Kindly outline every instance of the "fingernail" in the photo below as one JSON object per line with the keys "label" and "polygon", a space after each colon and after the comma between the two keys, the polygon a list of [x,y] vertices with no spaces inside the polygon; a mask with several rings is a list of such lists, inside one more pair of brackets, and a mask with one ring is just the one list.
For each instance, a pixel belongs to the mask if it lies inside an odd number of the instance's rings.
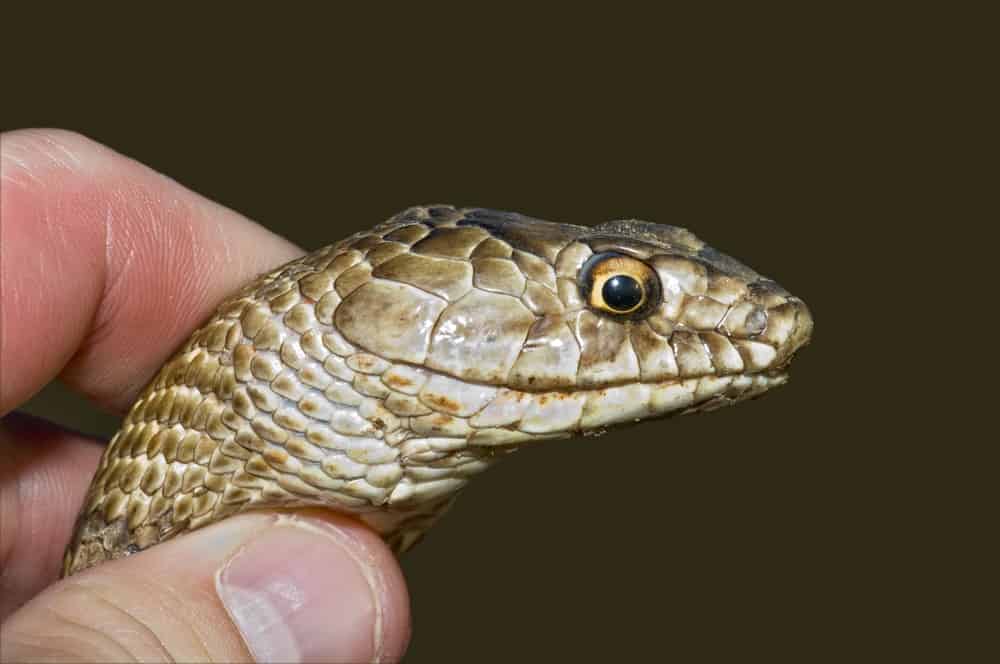
{"label": "fingernail", "polygon": [[358,662],[375,660],[381,649],[382,590],[384,586],[375,567],[365,563],[365,551],[350,536],[330,525],[316,525],[297,520],[287,520],[264,530],[235,554],[216,574],[216,586],[219,596],[257,662]]}

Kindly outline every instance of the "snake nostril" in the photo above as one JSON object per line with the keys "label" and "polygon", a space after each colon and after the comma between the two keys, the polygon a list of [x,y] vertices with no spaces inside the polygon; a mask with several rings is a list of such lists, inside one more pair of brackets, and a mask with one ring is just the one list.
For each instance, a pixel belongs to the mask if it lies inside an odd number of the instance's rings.
{"label": "snake nostril", "polygon": [[767,325],[767,316],[766,311],[762,308],[756,307],[747,314],[744,324],[747,335],[757,335],[764,331]]}

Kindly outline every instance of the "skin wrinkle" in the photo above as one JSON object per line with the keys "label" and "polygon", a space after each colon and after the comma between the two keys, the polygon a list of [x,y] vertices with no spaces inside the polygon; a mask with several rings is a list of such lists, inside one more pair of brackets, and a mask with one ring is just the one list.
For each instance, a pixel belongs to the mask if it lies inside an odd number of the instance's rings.
{"label": "skin wrinkle", "polygon": [[[43,132],[39,132],[35,134],[38,141],[49,148],[45,153],[53,162],[66,169],[71,169],[80,165],[82,161],[60,142],[56,141],[52,135]],[[69,159],[72,164],[69,164],[58,156],[56,152]]]}
{"label": "skin wrinkle", "polygon": [[32,142],[36,133],[28,131],[15,135],[5,135],[0,143],[0,156],[2,154],[4,178],[13,183],[23,186],[30,186],[25,183],[21,182],[11,175],[10,163],[16,165],[15,173],[20,173],[26,176],[36,185],[41,183],[40,179],[32,170],[32,162],[27,155],[33,154],[27,144]]}
{"label": "skin wrinkle", "polygon": [[[27,177],[35,185],[40,184],[40,179],[31,172],[26,161],[22,158],[9,151],[5,150],[2,157],[5,162],[11,162],[19,168],[13,169],[13,173],[19,173]],[[12,174],[12,170],[7,163],[4,162],[0,179],[21,187],[25,187],[29,186],[27,183],[20,181]]]}
{"label": "skin wrinkle", "polygon": [[[137,614],[115,599],[114,586],[109,586],[111,593],[104,590],[106,583],[85,578],[71,589],[98,600],[104,605],[126,617],[126,621],[112,620],[106,621],[115,627],[112,639],[126,650],[143,661],[147,661],[146,645],[155,644],[163,655],[162,661],[174,661],[175,655],[183,655],[183,661],[218,661],[206,637],[197,627],[208,625],[211,632],[217,632],[212,640],[218,640],[216,623],[204,620],[200,612],[192,614],[189,607],[200,605],[196,600],[199,596],[211,599],[215,605],[218,597],[206,590],[192,593],[188,587],[183,594],[173,586],[139,575],[131,574],[125,581],[127,587],[141,597],[156,600],[157,607],[142,607],[169,617],[169,630],[175,649],[179,646],[183,649],[173,654],[156,631],[147,626],[150,621]],[[137,629],[129,631],[144,637],[135,653],[119,635],[123,632],[119,627],[124,623],[137,625]],[[80,604],[87,605],[92,604],[92,599],[85,599]],[[189,637],[182,640],[180,629]],[[158,621],[161,631],[167,627]],[[197,652],[189,652],[188,647],[194,647]],[[116,579],[114,583],[123,583],[122,579]],[[60,592],[71,592],[61,588]]]}
{"label": "skin wrinkle", "polygon": [[[161,592],[153,592],[149,594],[162,600],[164,595],[174,603],[172,607],[163,607],[168,615],[184,616],[186,607],[191,604],[192,595],[180,592],[171,583],[158,583],[154,586]],[[189,634],[191,642],[197,645],[200,651],[194,659],[202,661],[212,661],[211,650],[205,637],[199,628],[202,622],[197,620],[182,619],[178,621],[184,630]],[[154,631],[154,636],[160,643],[165,652],[168,648]],[[210,596],[207,592],[202,596]],[[172,634],[177,632],[173,629]]]}
{"label": "skin wrinkle", "polygon": [[222,246],[224,251],[223,260],[225,264],[232,264],[233,262],[231,244],[227,234],[225,232],[220,221],[215,221],[215,232],[216,236],[222,239]]}
{"label": "skin wrinkle", "polygon": [[[36,500],[41,497],[41,490],[52,484],[45,475],[31,474],[27,479],[23,473],[18,473],[16,484],[16,492],[19,509],[23,509],[27,506],[36,504]],[[40,546],[39,536],[47,531],[45,524],[36,519],[29,519],[22,523],[27,527],[20,530],[18,534],[19,540],[27,543],[33,549],[47,550],[47,547]]]}
{"label": "skin wrinkle", "polygon": [[[29,632],[23,634],[34,638],[21,639],[21,642],[62,657],[69,661],[79,656],[81,649],[81,642],[94,647],[92,652],[102,652],[109,644],[118,656],[106,656],[107,661],[137,661],[129,650],[103,630],[68,617],[51,605],[40,607],[47,619],[46,623],[51,627],[63,624],[71,634],[60,635],[57,630],[51,629],[44,635],[36,636]],[[16,630],[8,635],[16,638],[23,633]],[[66,641],[66,648],[53,647],[62,641]],[[93,638],[88,639],[82,638],[80,634],[72,632],[80,632]]]}
{"label": "skin wrinkle", "polygon": [[[21,480],[18,469],[7,461],[4,465],[4,470],[0,472],[0,529],[0,580],[0,588],[6,589],[9,584],[10,563],[14,556],[15,549],[23,539],[20,535],[22,527],[22,516],[24,512],[20,486]],[[12,471],[17,473],[12,483],[5,474]],[[7,607],[3,607],[3,614],[0,619],[6,618]],[[13,483],[13,491],[9,488]]]}
{"label": "skin wrinkle", "polygon": [[[217,633],[221,630],[217,621],[210,623],[203,621],[184,622],[189,628],[193,637],[197,642],[201,650],[205,655],[204,660],[210,660],[210,642],[218,639]],[[186,594],[171,585],[163,586],[176,602],[177,610],[182,612],[189,603],[192,597],[200,598],[204,601],[214,603],[219,601],[213,589],[198,589],[192,592],[188,589]]]}
{"label": "skin wrinkle", "polygon": [[[13,292],[14,302],[13,311],[23,311],[30,308],[45,307],[50,313],[43,318],[58,318],[60,313],[53,299],[45,297],[40,298],[30,290],[29,285],[22,280],[14,280]],[[40,287],[45,288],[52,288],[54,284],[62,283],[66,279],[64,267],[60,262],[47,260],[49,256],[44,252],[38,252],[31,255],[36,265],[36,274],[51,275],[51,279]],[[71,250],[59,225],[53,222],[50,208],[48,204],[42,211],[42,217],[39,225],[48,230],[47,237],[53,245],[57,245],[59,249],[58,253]],[[69,361],[70,355],[66,355],[61,364]]]}
{"label": "skin wrinkle", "polygon": [[[159,364],[160,358],[147,358],[155,350],[140,342],[146,331],[171,340],[159,351],[166,354],[209,313],[220,296],[275,261],[275,257],[290,258],[299,252],[285,242],[225,209],[180,188],[175,182],[80,136],[62,132],[16,132],[4,136],[4,154],[14,153],[40,184],[3,199],[13,213],[48,214],[53,230],[46,237],[41,226],[22,230],[16,240],[47,247],[46,251],[22,254],[21,262],[65,256],[58,264],[31,265],[29,272],[48,275],[44,282],[26,277],[5,285],[8,292],[17,291],[18,299],[5,298],[5,308],[18,304],[18,311],[34,311],[29,320],[41,323],[62,318],[69,290],[56,297],[37,297],[36,287],[50,289],[62,281],[75,284],[90,306],[75,307],[72,330],[80,329],[82,342],[59,344],[59,351],[37,370],[59,374],[70,386],[116,410],[122,410]],[[274,238],[273,248],[264,252],[237,251],[236,247],[261,246],[261,240]],[[176,315],[166,315],[156,296],[165,297]],[[193,270],[195,265],[217,265],[219,270]],[[37,345],[36,340],[20,340],[18,353],[28,344]],[[7,335],[3,355],[14,351]],[[88,252],[85,246],[92,242],[101,250]],[[83,284],[78,273],[86,268],[88,273]],[[231,274],[230,286],[218,276]],[[87,256],[98,259],[86,266]],[[69,243],[64,252],[55,249]],[[23,292],[31,283],[31,294]]]}
{"label": "skin wrinkle", "polygon": [[[77,359],[90,341],[96,338],[100,339],[102,332],[102,325],[99,319],[102,315],[102,311],[109,308],[106,303],[115,301],[109,299],[109,294],[115,285],[109,283],[109,267],[112,263],[111,255],[114,239],[114,234],[112,221],[113,215],[110,204],[104,216],[104,220],[101,226],[103,231],[104,261],[100,264],[98,272],[100,279],[98,304],[94,309],[87,327],[90,332],[73,354],[60,373],[64,374]],[[91,397],[92,395],[85,392],[85,396]]]}
{"label": "skin wrinkle", "polygon": [[[90,438],[25,415],[11,414],[0,421],[0,456],[6,460],[0,467],[0,506],[3,510],[3,519],[0,523],[0,550],[4,556],[0,582],[3,615],[10,612],[27,597],[41,589],[58,570],[67,531],[72,527],[78,506],[86,489],[85,478],[80,476],[79,467],[96,464],[102,449],[98,442]],[[31,530],[25,530],[24,515],[49,514],[59,515],[54,519],[31,519]]]}
{"label": "skin wrinkle", "polygon": [[[33,211],[41,214],[34,228],[23,226],[17,227],[14,243],[24,240],[30,243],[44,237],[45,251],[37,251],[30,254],[36,265],[37,274],[45,274],[49,276],[43,283],[32,282],[7,275],[3,280],[14,283],[12,288],[17,312],[35,310],[35,318],[58,320],[61,313],[58,308],[59,298],[38,297],[36,293],[27,293],[29,288],[51,289],[66,280],[66,272],[63,262],[46,262],[48,251],[52,256],[67,255],[80,255],[79,243],[67,240],[66,225],[58,223],[56,219],[61,212],[61,201],[48,195],[50,189],[40,175],[32,174],[33,187],[23,187],[21,199],[11,199],[5,195],[5,204],[14,204],[14,215],[24,207],[27,200],[23,196],[26,192],[32,201],[40,201],[42,205],[36,205]],[[39,170],[56,169],[60,171],[53,179],[60,183],[65,179],[64,171],[69,170],[66,160],[58,158],[52,151],[52,141],[43,141],[40,132],[21,132],[4,137],[5,157],[9,156],[11,149],[22,149],[26,155],[40,152],[46,158],[29,162],[27,158],[18,160],[21,170],[30,173],[35,167]],[[73,354],[71,348],[60,349],[66,355],[55,362],[57,372]],[[9,345],[10,337],[4,336],[4,365],[9,366],[6,356],[10,350]],[[39,306],[47,307],[49,314],[37,310]],[[39,150],[39,143],[45,143],[49,148]],[[10,209],[4,209],[5,216],[12,213]],[[5,261],[4,269],[10,269],[9,262]],[[73,164],[79,163],[79,159],[72,159]],[[5,241],[4,246],[9,247],[9,243]]]}
{"label": "skin wrinkle", "polygon": [[[104,223],[105,235],[105,261],[102,271],[103,282],[101,289],[100,303],[95,311],[95,316],[89,326],[90,332],[88,336],[81,344],[71,363],[84,361],[89,348],[100,345],[115,333],[115,325],[121,315],[121,309],[126,305],[129,294],[129,275],[135,259],[140,250],[135,244],[129,242],[128,226],[119,241],[114,231],[115,207],[114,203],[116,198],[122,201],[129,200],[129,196],[114,189],[114,197],[109,199]],[[152,223],[153,231],[157,229],[155,216],[150,214],[148,218]]]}
{"label": "skin wrinkle", "polygon": [[[136,628],[132,632],[143,637],[143,645],[152,643],[159,649],[164,661],[174,661],[167,647],[156,633],[144,622],[123,606],[99,591],[99,586],[91,587],[84,584],[79,584],[80,589],[88,593],[92,598],[118,615],[123,616],[125,620],[113,620],[114,629],[105,631],[109,639],[119,644],[127,652],[137,656],[141,653],[133,653],[131,648],[125,645],[124,640],[117,636],[122,633],[121,624],[135,625]],[[148,653],[144,649],[140,656],[143,661],[149,661]],[[151,594],[154,598],[159,595]],[[135,657],[136,661],[141,658]]]}

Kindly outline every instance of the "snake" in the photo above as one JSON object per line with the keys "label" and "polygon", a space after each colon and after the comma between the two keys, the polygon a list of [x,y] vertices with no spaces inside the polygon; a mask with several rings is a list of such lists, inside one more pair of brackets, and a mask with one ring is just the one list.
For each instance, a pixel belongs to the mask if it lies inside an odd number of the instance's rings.
{"label": "snake", "polygon": [[787,381],[789,362],[812,336],[813,318],[803,300],[680,227],[625,218],[592,226],[548,222],[516,213],[444,205],[411,207],[372,227],[265,273],[223,301],[142,390],[105,450],[82,505],[63,563],[63,577],[126,556],[246,510],[322,507],[355,517],[374,530],[399,554],[411,548],[446,511],[470,479],[522,447],[542,441],[603,433],[610,427],[679,414],[707,411],[755,397]]}

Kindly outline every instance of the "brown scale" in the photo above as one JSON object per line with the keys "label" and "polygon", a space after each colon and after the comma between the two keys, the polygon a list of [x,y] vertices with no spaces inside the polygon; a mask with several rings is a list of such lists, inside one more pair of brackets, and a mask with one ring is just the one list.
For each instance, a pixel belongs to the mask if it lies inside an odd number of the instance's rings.
{"label": "brown scale", "polygon": [[[100,462],[66,554],[63,574],[71,574],[108,559],[120,558],[243,510],[318,505],[356,515],[378,531],[399,552],[413,545],[445,510],[468,479],[522,443],[603,429],[621,413],[644,413],[636,399],[667,403],[677,412],[705,410],[760,394],[810,336],[813,321],[803,303],[749,268],[711,248],[684,229],[628,220],[587,227],[549,223],[510,213],[429,205],[405,210],[384,223],[273,270],[232,295],[161,370],[136,401]],[[620,274],[645,282],[644,299],[621,316],[590,285],[596,263],[600,285]],[[479,418],[486,408],[511,408],[508,424],[501,413]]]}

